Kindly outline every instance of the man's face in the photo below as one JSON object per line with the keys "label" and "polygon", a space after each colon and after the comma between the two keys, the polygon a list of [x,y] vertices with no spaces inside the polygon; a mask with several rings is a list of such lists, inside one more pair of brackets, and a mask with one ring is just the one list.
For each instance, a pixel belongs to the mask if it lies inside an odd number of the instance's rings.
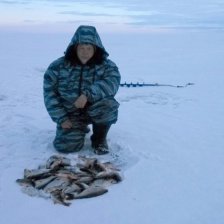
{"label": "man's face", "polygon": [[77,49],[77,55],[79,59],[82,63],[83,64],[85,64],[93,57],[94,53],[94,49],[93,45],[89,44],[78,44]]}

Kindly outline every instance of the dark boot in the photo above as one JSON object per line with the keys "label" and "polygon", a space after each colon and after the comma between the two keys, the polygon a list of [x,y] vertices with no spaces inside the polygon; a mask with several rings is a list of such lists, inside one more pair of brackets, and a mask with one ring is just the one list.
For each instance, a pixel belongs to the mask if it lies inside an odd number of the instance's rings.
{"label": "dark boot", "polygon": [[93,148],[95,153],[99,155],[105,154],[109,152],[109,150],[106,138],[107,136],[107,134],[110,128],[110,125],[94,124],[93,125],[93,135],[91,137],[92,144],[92,148]]}

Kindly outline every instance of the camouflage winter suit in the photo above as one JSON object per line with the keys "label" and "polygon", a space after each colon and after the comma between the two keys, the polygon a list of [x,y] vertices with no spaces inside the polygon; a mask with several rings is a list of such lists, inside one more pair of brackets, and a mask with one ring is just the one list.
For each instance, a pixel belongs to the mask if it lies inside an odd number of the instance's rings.
{"label": "camouflage winter suit", "polygon": [[[101,64],[84,65],[80,64],[74,65],[67,61],[64,56],[51,63],[44,75],[44,97],[45,105],[49,114],[53,121],[57,123],[57,129],[54,144],[55,148],[59,151],[68,152],[78,151],[83,147],[85,134],[86,125],[93,123],[100,124],[114,124],[117,120],[119,103],[114,98],[114,97],[118,90],[120,81],[120,74],[116,65],[112,61],[107,58],[108,54],[102,44],[99,36],[95,28],[91,26],[80,26],[75,33],[66,51],[72,47],[80,43],[88,43],[100,48],[104,55],[104,59]],[[75,100],[82,94],[86,95],[88,100],[87,105],[84,109],[77,109],[74,105]],[[72,120],[73,125],[72,129],[62,129],[61,124],[68,119]]]}

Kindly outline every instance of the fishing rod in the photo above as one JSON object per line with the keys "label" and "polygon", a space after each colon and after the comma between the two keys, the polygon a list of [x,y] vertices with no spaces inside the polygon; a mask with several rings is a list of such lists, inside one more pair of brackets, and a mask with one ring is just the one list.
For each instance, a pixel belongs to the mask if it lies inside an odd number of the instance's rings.
{"label": "fishing rod", "polygon": [[188,83],[184,85],[177,85],[167,84],[151,83],[143,83],[145,82],[141,83],[137,82],[138,83],[129,83],[123,82],[125,83],[120,83],[120,86],[123,87],[161,87],[159,86],[169,87],[182,88],[192,85],[194,85],[194,83]]}

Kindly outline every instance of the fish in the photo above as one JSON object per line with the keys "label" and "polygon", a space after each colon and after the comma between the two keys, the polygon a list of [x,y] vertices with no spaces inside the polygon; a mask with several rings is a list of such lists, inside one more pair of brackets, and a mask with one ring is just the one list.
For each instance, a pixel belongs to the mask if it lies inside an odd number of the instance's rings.
{"label": "fish", "polygon": [[93,169],[98,160],[95,158],[88,158],[83,156],[79,156],[80,161],[77,165],[80,169],[84,169],[84,170],[86,169],[88,170],[91,169],[89,170]]}
{"label": "fish", "polygon": [[91,176],[84,176],[86,177],[81,177],[77,180],[75,181],[76,185],[78,183],[84,183],[89,184],[90,183],[95,179]]}
{"label": "fish", "polygon": [[112,171],[104,171],[99,173],[94,177],[97,179],[114,179],[117,183],[123,180],[122,179],[122,178],[118,172]]}
{"label": "fish", "polygon": [[51,197],[53,200],[54,204],[61,204],[65,206],[70,206],[71,203],[66,201],[64,197],[63,198],[60,190],[55,190],[51,192]]}
{"label": "fish", "polygon": [[35,188],[40,189],[44,188],[44,187],[56,178],[55,176],[51,176],[43,179],[41,179],[34,181],[34,184]]}
{"label": "fish", "polygon": [[95,179],[91,184],[91,186],[96,186],[100,187],[101,186],[106,188],[112,185],[112,184],[116,184],[118,182],[116,181],[115,180],[111,178],[112,179]]}
{"label": "fish", "polygon": [[15,180],[22,187],[22,191],[27,194],[31,196],[37,196],[45,198],[51,198],[54,203],[60,204],[65,206],[69,206],[71,200],[78,199],[89,198],[99,196],[104,194],[108,192],[108,187],[114,184],[118,183],[124,179],[120,174],[118,169],[112,163],[108,162],[102,162],[97,158],[90,158],[83,156],[79,156],[75,164],[72,163],[71,159],[58,155],[53,155],[47,160],[45,164],[40,165],[37,169],[24,169],[23,178]]}
{"label": "fish", "polygon": [[34,182],[30,179],[22,178],[24,179],[17,179],[16,182],[20,185],[26,187],[30,186],[34,187]]}
{"label": "fish", "polygon": [[105,162],[103,163],[99,163],[99,164],[101,167],[102,171],[111,170],[116,171],[120,171],[120,169],[115,166],[115,165],[110,162]]}
{"label": "fish", "polygon": [[88,158],[83,156],[79,156],[80,160],[81,158],[82,163],[79,163],[77,164],[80,169],[80,170],[88,172],[93,174],[96,173],[103,171],[109,170],[120,171],[117,167],[116,167],[110,162],[105,162],[103,163],[98,160],[99,159],[93,158]]}
{"label": "fish", "polygon": [[108,189],[105,188],[100,186],[91,186],[89,187],[81,192],[82,193],[76,194],[78,193],[70,193],[70,194],[66,196],[71,199],[81,199],[94,197],[99,196],[108,192]]}
{"label": "fish", "polygon": [[56,190],[61,190],[66,187],[70,185],[70,181],[68,180],[69,179],[63,178],[56,177],[55,179],[46,185],[46,186],[42,189],[46,192],[50,193]]}
{"label": "fish", "polygon": [[90,187],[89,186],[89,185],[85,183],[79,182],[80,183],[76,183],[81,189],[81,191],[85,190]]}
{"label": "fish", "polygon": [[72,184],[68,186],[63,189],[62,188],[62,193],[66,194],[76,192],[80,193],[82,190],[81,186],[77,185],[79,184],[72,183]]}
{"label": "fish", "polygon": [[78,180],[79,178],[79,176],[77,174],[69,172],[62,172],[58,171],[60,172],[55,173],[55,176],[65,178],[67,178],[71,180]]}
{"label": "fish", "polygon": [[51,156],[47,161],[46,164],[46,168],[49,169],[56,169],[60,167],[61,166],[70,166],[71,164],[71,163],[70,159],[60,156],[56,155]]}
{"label": "fish", "polygon": [[42,177],[47,177],[51,175],[51,170],[49,169],[36,169],[28,170],[30,169],[25,169],[24,172],[24,178],[29,179],[37,178],[41,177],[44,178]]}

